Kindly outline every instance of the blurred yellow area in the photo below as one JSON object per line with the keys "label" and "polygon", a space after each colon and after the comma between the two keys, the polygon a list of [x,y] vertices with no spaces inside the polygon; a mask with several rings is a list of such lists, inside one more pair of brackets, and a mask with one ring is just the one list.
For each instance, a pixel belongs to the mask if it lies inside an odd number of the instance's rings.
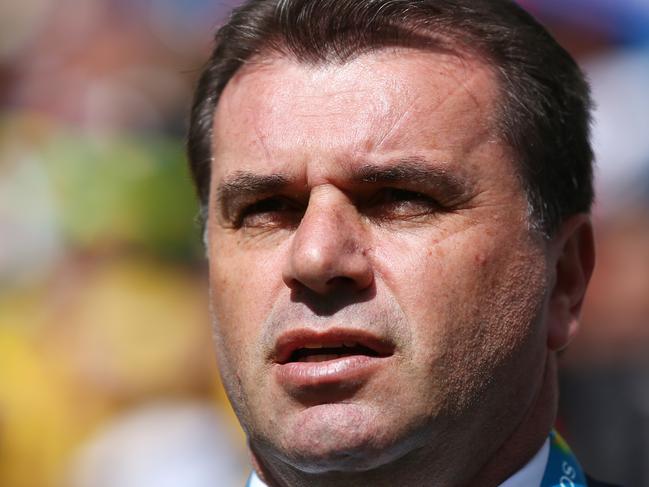
{"label": "blurred yellow area", "polygon": [[[220,385],[211,344],[204,260],[196,217],[197,207],[184,156],[185,120],[195,76],[207,50],[211,32],[223,6],[218,2],[198,2],[181,6],[168,1],[63,0],[28,0],[0,3],[0,301],[0,487],[126,486],[131,481],[148,486],[157,473],[169,477],[187,467],[197,475],[192,485],[214,484],[208,479],[239,478],[249,470],[241,456],[242,435]],[[164,458],[177,458],[177,466]]]}
{"label": "blurred yellow area", "polygon": [[51,485],[64,474],[71,452],[101,424],[124,409],[162,397],[206,397],[223,407],[225,400],[217,379],[210,339],[206,285],[203,280],[185,270],[142,258],[127,257],[93,258],[83,256],[64,262],[47,284],[29,291],[5,294],[0,301],[0,353],[3,363],[0,374],[0,428],[2,439],[0,454],[0,485],[18,487],[43,487]]}

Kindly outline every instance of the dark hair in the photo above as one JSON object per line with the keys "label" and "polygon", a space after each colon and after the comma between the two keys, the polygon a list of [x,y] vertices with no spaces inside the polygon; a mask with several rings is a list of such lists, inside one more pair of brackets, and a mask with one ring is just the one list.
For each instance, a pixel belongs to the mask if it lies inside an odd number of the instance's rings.
{"label": "dark hair", "polygon": [[575,61],[534,18],[510,0],[250,0],[233,12],[228,22],[216,32],[214,50],[199,80],[192,109],[188,139],[189,162],[204,214],[208,200],[212,159],[212,131],[214,112],[220,96],[227,83],[242,65],[258,55],[276,52],[306,63],[325,63],[344,62],[361,53],[388,46],[405,45],[425,49],[433,46],[481,56],[492,67],[500,82],[501,99],[498,120],[501,136],[512,148],[520,169],[519,176],[527,194],[534,227],[550,236],[565,217],[578,212],[588,212],[593,201],[592,168],[593,155],[589,140],[591,103],[588,85]]}

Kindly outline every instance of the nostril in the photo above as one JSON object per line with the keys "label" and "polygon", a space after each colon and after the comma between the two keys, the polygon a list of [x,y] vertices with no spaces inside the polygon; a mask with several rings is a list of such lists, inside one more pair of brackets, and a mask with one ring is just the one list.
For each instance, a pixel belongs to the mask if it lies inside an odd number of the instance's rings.
{"label": "nostril", "polygon": [[330,287],[339,287],[354,286],[356,285],[355,280],[350,277],[344,276],[337,276],[330,279],[325,284]]}

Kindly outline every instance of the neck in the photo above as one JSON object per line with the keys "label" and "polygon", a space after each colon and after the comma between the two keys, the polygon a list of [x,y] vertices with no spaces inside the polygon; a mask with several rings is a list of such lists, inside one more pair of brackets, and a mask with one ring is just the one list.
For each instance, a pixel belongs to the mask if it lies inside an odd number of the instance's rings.
{"label": "neck", "polygon": [[555,354],[550,354],[546,362],[542,384],[531,405],[523,418],[508,437],[488,460],[476,476],[464,485],[468,487],[476,487],[497,486],[523,467],[537,452],[542,446],[552,427],[556,416],[558,401],[557,367]]}
{"label": "neck", "polygon": [[[546,361],[540,386],[522,415],[520,411],[501,411],[501,421],[478,422],[478,428],[468,428],[463,424],[457,424],[452,439],[434,448],[425,447],[415,450],[391,463],[370,471],[354,472],[334,472],[315,475],[306,473],[280,462],[269,464],[251,447],[254,470],[269,487],[290,487],[311,486],[315,487],[390,486],[397,484],[401,487],[435,485],[462,487],[496,487],[524,466],[541,447],[551,429],[556,415],[558,396],[556,373],[556,358],[554,354],[549,354]],[[505,427],[507,418],[520,418],[512,425]]]}

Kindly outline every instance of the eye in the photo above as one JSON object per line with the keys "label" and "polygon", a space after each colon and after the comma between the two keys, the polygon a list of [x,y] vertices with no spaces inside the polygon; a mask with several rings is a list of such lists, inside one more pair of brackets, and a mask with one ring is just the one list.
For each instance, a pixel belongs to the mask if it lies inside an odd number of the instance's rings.
{"label": "eye", "polygon": [[382,188],[371,198],[368,210],[370,216],[387,219],[412,218],[429,215],[438,212],[444,208],[431,196],[419,192],[397,188]]}
{"label": "eye", "polygon": [[255,202],[243,208],[236,218],[236,227],[243,227],[256,228],[263,227],[291,227],[298,224],[303,212],[303,210],[294,203],[285,198],[279,197],[270,197]]}

